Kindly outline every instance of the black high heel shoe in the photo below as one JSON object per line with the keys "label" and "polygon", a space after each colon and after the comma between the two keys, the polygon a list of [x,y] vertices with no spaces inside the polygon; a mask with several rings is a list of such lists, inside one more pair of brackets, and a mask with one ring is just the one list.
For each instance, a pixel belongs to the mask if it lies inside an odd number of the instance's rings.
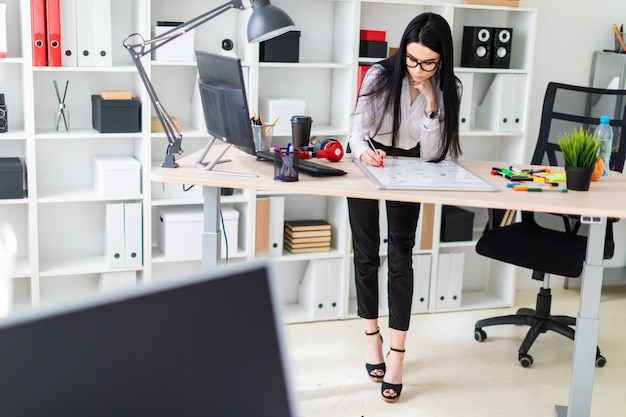
{"label": "black high heel shoe", "polygon": [[[400,397],[403,385],[402,383],[398,384],[393,384],[382,381],[381,394],[385,402],[392,403],[396,402]],[[390,346],[390,350],[396,352],[403,353],[406,351],[403,349],[396,349]],[[395,395],[389,395],[384,393],[388,390],[394,391]]]}
{"label": "black high heel shoe", "polygon": [[[378,364],[372,364],[366,363],[365,365],[368,373],[368,377],[374,382],[379,383],[383,381],[384,375],[386,371],[386,366],[384,362]],[[377,331],[371,333],[365,332],[366,336],[372,336],[380,333],[379,329],[375,330]],[[382,371],[382,375],[379,376],[372,373],[376,371]],[[381,343],[383,342],[382,334],[380,335]]]}

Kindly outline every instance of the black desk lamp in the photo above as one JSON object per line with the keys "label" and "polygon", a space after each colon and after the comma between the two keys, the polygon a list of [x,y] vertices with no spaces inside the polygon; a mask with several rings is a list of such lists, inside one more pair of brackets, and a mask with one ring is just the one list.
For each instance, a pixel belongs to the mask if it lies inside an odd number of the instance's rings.
{"label": "black desk lamp", "polygon": [[[149,95],[153,107],[168,139],[168,146],[165,159],[161,166],[175,169],[178,165],[175,160],[175,155],[183,152],[181,147],[182,135],[161,103],[141,61],[143,57],[162,46],[196,28],[230,9],[235,8],[242,10],[252,7],[253,11],[248,21],[247,32],[248,42],[258,42],[273,38],[286,32],[295,25],[292,19],[281,9],[270,4],[270,0],[247,0],[249,5],[244,6],[242,0],[231,0],[160,35],[154,38],[147,40],[137,33],[130,34],[123,42],[124,47],[128,50],[137,69],[142,82]],[[140,43],[131,43],[131,39],[141,39]]]}

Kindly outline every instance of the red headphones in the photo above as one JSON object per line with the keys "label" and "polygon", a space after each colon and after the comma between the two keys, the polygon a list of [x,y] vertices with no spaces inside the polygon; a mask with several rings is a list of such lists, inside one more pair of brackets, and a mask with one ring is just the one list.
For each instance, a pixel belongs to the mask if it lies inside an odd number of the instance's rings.
{"label": "red headphones", "polygon": [[344,154],[344,149],[340,142],[334,138],[328,138],[323,140],[321,145],[301,147],[299,155],[299,159],[304,159],[325,158],[332,162],[337,162],[341,160]]}

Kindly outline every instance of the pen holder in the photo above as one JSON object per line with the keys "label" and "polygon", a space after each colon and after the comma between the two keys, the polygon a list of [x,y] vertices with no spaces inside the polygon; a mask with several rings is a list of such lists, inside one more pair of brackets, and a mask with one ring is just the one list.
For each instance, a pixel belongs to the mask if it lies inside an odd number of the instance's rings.
{"label": "pen holder", "polygon": [[271,124],[261,125],[251,124],[255,146],[255,151],[269,151],[270,145],[272,139],[273,131],[275,125]]}
{"label": "pen holder", "polygon": [[622,43],[619,41],[618,36],[621,37],[622,41],[626,44],[626,32],[618,32],[620,33],[615,33],[615,52],[622,53],[626,53],[626,50],[622,47]]}
{"label": "pen holder", "polygon": [[278,155],[274,159],[274,181],[293,182],[298,181],[299,163],[298,151],[287,151],[281,148],[280,152],[276,152]]}

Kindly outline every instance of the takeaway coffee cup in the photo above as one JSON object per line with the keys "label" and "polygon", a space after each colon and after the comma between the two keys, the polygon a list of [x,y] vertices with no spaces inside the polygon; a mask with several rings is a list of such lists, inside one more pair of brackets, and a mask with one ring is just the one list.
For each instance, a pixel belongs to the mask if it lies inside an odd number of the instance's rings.
{"label": "takeaway coffee cup", "polygon": [[309,145],[310,134],[312,121],[311,117],[302,115],[297,115],[291,117],[292,135],[292,144],[295,149],[300,149],[304,147]]}

